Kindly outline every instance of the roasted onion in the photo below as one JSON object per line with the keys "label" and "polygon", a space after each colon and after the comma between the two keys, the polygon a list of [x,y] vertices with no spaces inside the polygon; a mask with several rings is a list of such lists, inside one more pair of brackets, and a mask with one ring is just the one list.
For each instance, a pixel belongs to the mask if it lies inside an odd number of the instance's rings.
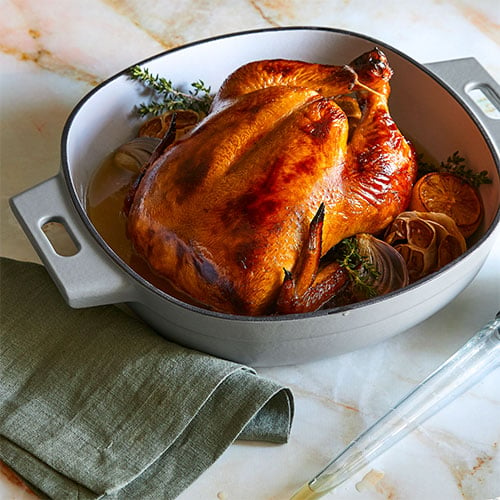
{"label": "roasted onion", "polygon": [[158,145],[161,139],[150,137],[137,137],[119,147],[114,154],[113,159],[115,166],[138,173],[143,165],[148,161],[157,145]]}
{"label": "roasted onion", "polygon": [[406,263],[400,253],[393,247],[384,241],[379,239],[368,233],[361,233],[356,235],[356,239],[359,253],[370,265],[376,272],[374,276],[371,280],[370,285],[378,295],[383,295],[408,285],[409,281],[409,276]]}
{"label": "roasted onion", "polygon": [[203,118],[204,114],[191,110],[188,109],[184,110],[174,110],[166,112],[158,116],[151,118],[142,125],[138,134],[141,137],[150,137],[163,138],[169,129],[174,114],[175,114],[176,128],[176,139],[179,138],[190,130]]}

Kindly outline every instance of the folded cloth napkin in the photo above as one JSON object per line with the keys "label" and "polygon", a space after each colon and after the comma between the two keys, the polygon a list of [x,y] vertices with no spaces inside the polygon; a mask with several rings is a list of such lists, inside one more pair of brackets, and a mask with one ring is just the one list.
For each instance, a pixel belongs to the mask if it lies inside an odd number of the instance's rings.
{"label": "folded cloth napkin", "polygon": [[92,499],[96,498],[157,499],[174,498],[210,466],[236,438],[283,443],[287,440],[293,415],[293,400],[290,391],[274,382],[256,375],[250,368],[179,346],[166,340],[115,306],[106,306],[77,310],[67,307],[43,266],[3,258],[0,262],[1,287],[0,292],[0,458],[30,484],[39,494],[54,498]]}

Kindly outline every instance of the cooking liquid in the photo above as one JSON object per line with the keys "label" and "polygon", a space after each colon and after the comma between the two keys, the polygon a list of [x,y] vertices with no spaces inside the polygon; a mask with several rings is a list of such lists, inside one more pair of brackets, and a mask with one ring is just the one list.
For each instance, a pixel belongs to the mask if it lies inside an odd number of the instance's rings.
{"label": "cooking liquid", "polygon": [[127,265],[157,288],[185,302],[200,306],[194,300],[177,289],[167,280],[160,277],[152,270],[144,259],[136,253],[130,241],[126,235],[126,217],[123,211],[124,203],[132,182],[138,175],[138,171],[131,170],[116,165],[113,158],[114,152],[107,157],[96,171],[90,183],[87,195],[87,213],[95,228],[109,246]]}

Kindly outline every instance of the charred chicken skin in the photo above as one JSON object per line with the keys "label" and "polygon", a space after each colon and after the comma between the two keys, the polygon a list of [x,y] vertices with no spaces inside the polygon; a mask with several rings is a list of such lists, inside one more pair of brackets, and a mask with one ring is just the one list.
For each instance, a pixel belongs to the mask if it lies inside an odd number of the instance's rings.
{"label": "charred chicken skin", "polygon": [[320,257],[344,238],[359,233],[378,233],[407,207],[416,172],[416,159],[412,148],[395,124],[388,111],[389,81],[393,73],[384,54],[374,48],[343,67],[286,60],[268,60],[253,62],[238,69],[224,82],[215,98],[209,115],[186,135],[170,144],[167,138],[146,167],[132,190],[128,208],[127,232],[136,250],[155,271],[201,304],[216,311],[249,315],[314,311],[330,298],[345,282],[345,276],[335,263],[320,269]]}

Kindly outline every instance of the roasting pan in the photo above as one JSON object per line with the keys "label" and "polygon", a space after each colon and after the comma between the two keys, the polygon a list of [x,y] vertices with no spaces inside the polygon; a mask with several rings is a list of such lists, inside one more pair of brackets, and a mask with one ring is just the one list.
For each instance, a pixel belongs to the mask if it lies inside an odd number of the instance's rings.
{"label": "roasting pan", "polygon": [[[340,354],[382,341],[423,321],[447,304],[471,282],[483,264],[499,232],[500,178],[499,156],[500,122],[496,105],[500,93],[499,86],[475,59],[468,58],[422,65],[382,41],[349,31],[312,27],[290,27],[243,32],[211,38],[163,52],[140,63],[180,85],[201,79],[215,91],[229,73],[241,65],[257,59],[286,58],[328,64],[343,64],[375,46],[384,51],[394,72],[391,84],[390,110],[400,128],[436,159],[444,159],[458,149],[474,169],[487,170],[493,182],[480,188],[484,206],[484,219],[478,236],[464,255],[438,272],[397,292],[350,306],[298,315],[254,317],[238,316],[213,312],[185,303],[159,290],[132,270],[113,252],[93,226],[86,212],[86,196],[91,176],[107,154],[132,137],[139,121],[129,111],[143,98],[124,70],[95,88],[77,104],[66,122],[61,140],[61,168],[57,175],[11,199],[11,207],[61,293],[70,306],[78,308],[114,303],[124,303],[163,336],[180,344],[252,366],[271,366],[300,363]],[[79,249],[74,256],[62,256],[56,252],[41,229],[49,221],[62,222]]]}

